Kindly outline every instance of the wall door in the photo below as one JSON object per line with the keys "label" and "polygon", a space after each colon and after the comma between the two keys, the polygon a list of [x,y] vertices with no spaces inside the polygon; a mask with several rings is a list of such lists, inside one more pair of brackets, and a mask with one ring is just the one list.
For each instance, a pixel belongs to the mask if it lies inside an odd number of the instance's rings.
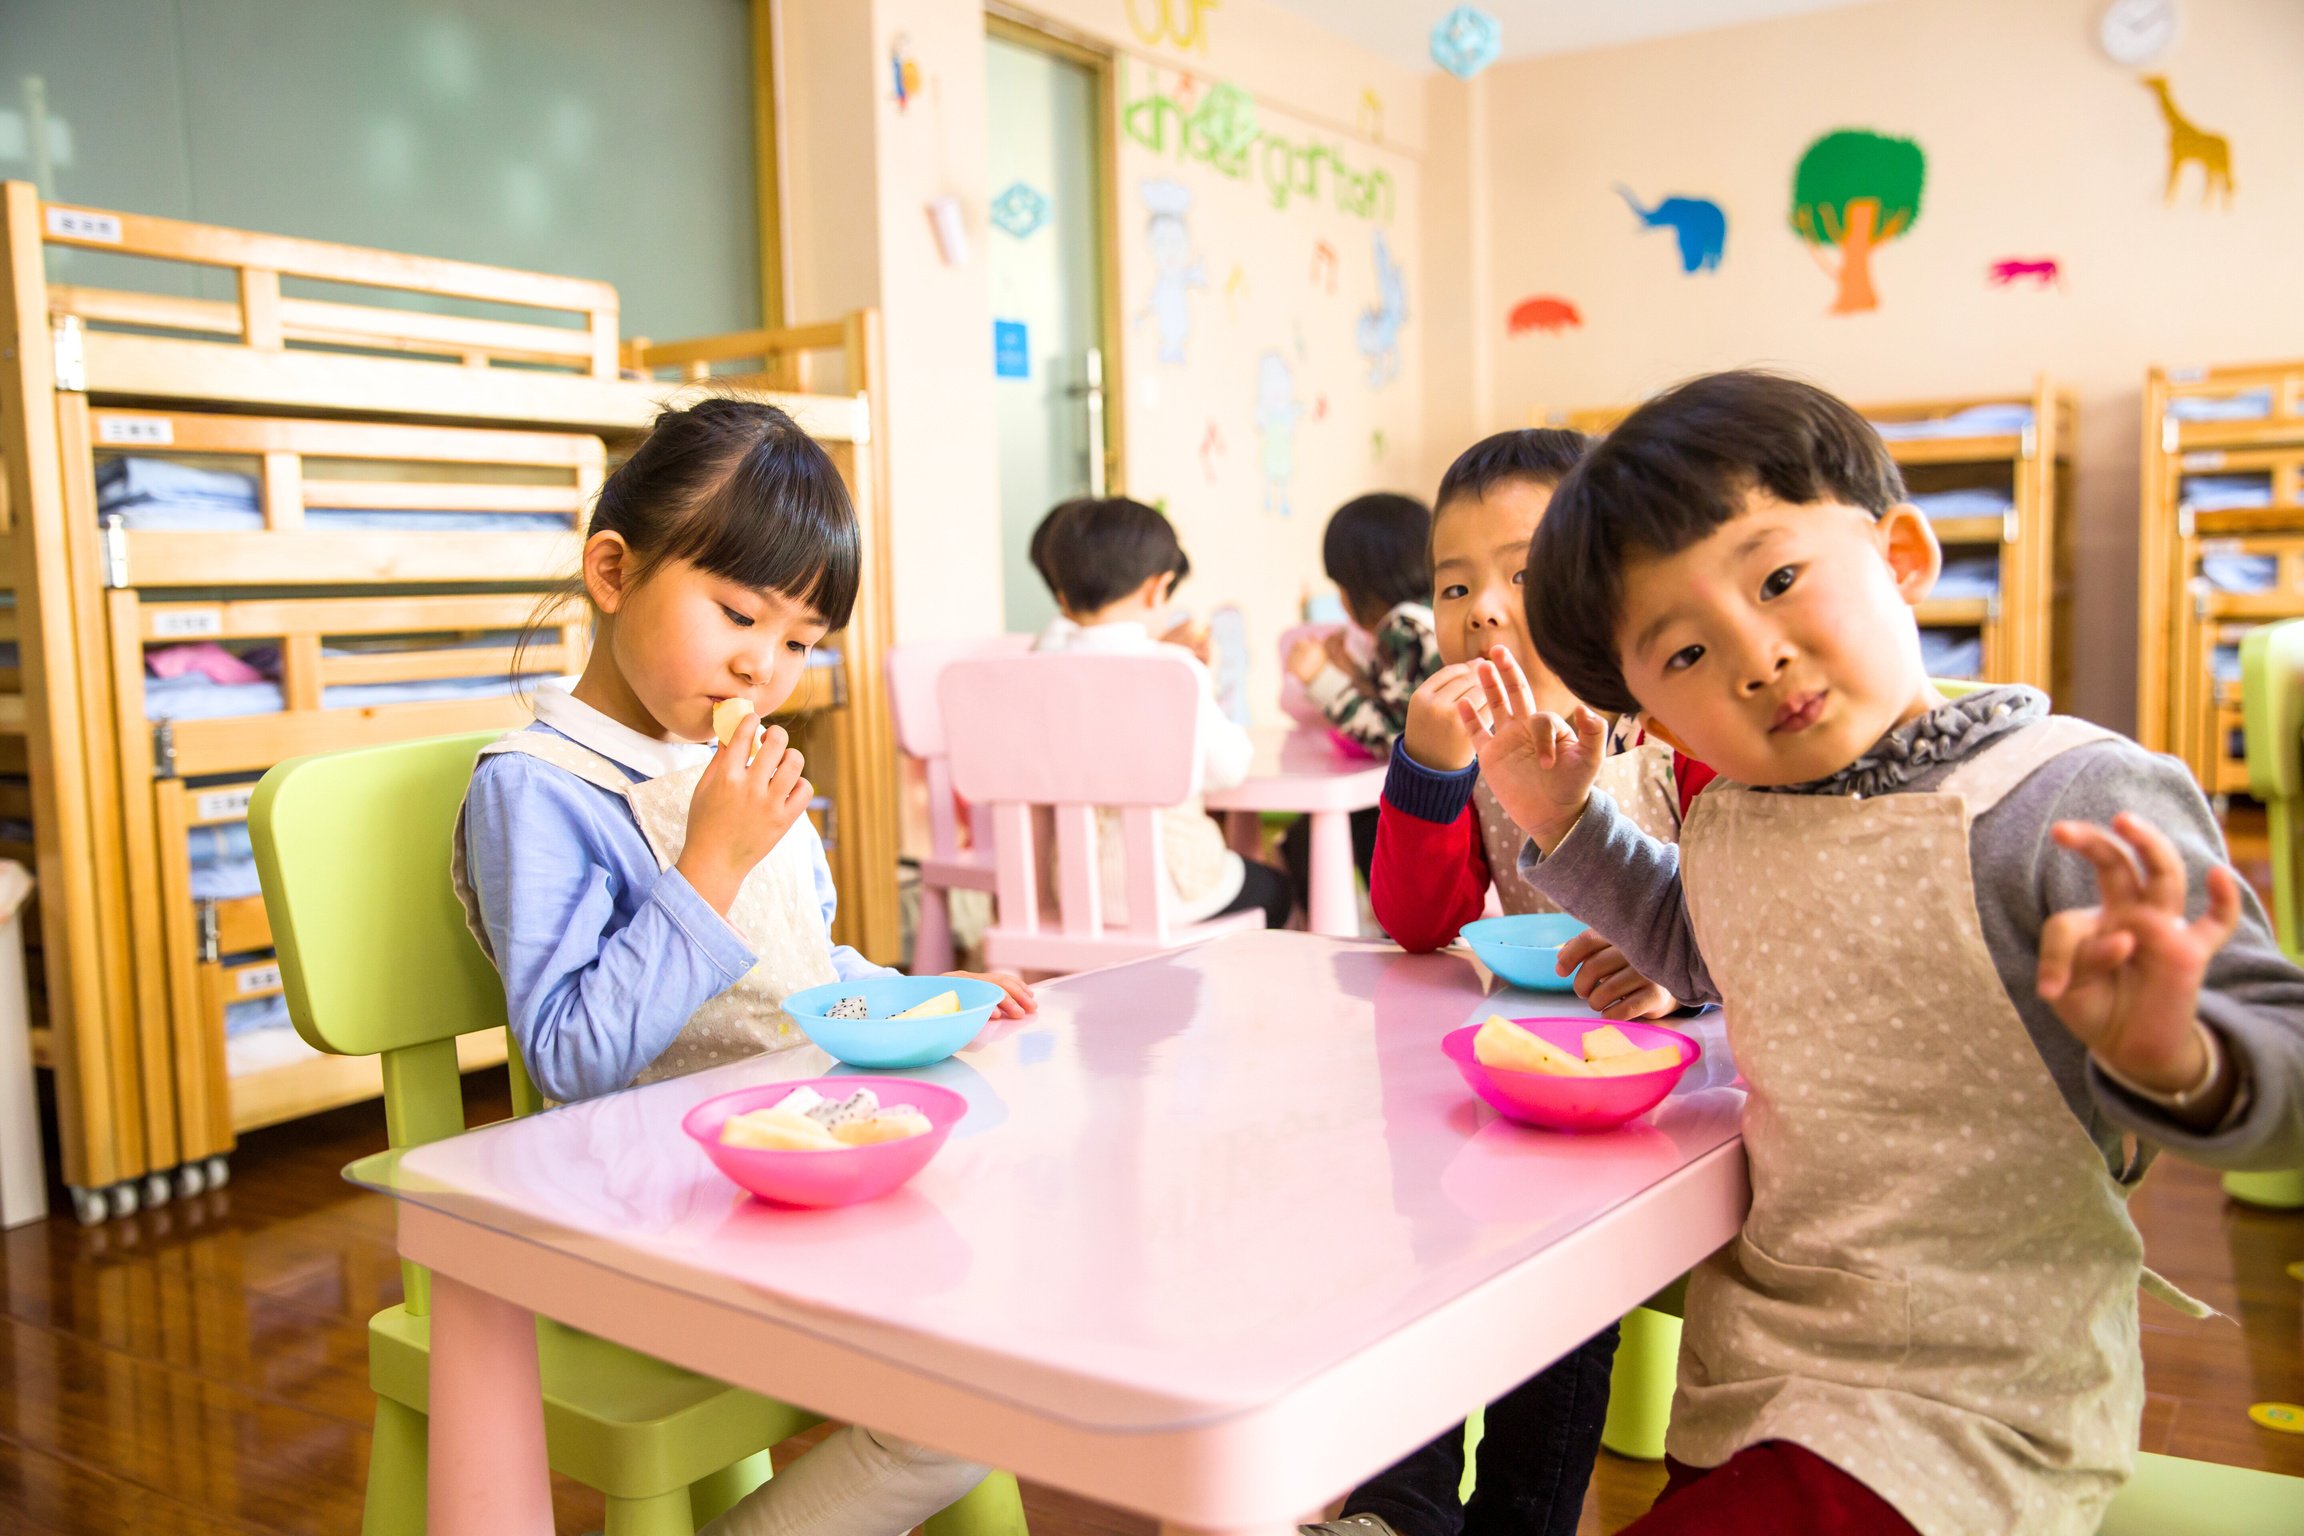
{"label": "wall door", "polygon": [[992,200],[988,244],[994,320],[994,375],[1002,513],[1005,626],[1011,631],[1039,629],[1054,613],[1054,603],[1027,556],[1031,531],[1050,508],[1067,498],[1114,493],[1116,383],[1109,334],[1107,94],[1110,61],[997,19],[988,38],[988,185]]}

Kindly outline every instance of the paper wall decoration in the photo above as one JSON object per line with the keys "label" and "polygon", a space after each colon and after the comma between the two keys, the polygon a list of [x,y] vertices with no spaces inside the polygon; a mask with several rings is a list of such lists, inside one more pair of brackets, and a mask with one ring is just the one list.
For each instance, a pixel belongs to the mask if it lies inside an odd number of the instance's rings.
{"label": "paper wall decoration", "polygon": [[1213,485],[1216,481],[1215,458],[1226,450],[1221,432],[1216,422],[1210,420],[1206,424],[1199,454],[1207,481]]}
{"label": "paper wall decoration", "polygon": [[1284,517],[1290,515],[1296,426],[1304,408],[1294,395],[1294,377],[1286,361],[1278,351],[1267,351],[1259,357],[1256,423],[1261,442],[1261,466],[1264,482],[1264,509]]}
{"label": "paper wall decoration", "polygon": [[891,47],[890,61],[892,92],[900,112],[904,111],[912,96],[918,93],[920,86],[920,74],[917,66],[910,56],[908,39],[900,34]]}
{"label": "paper wall decoration", "polygon": [[1508,334],[1516,336],[1538,331],[1556,334],[1583,324],[1580,313],[1572,303],[1556,296],[1540,295],[1524,299],[1514,306],[1508,317]]}
{"label": "paper wall decoration", "polygon": [[[1790,220],[1822,268],[1838,282],[1832,314],[1864,313],[1879,307],[1870,267],[1876,247],[1906,234],[1920,216],[1926,171],[1925,155],[1916,141],[1852,128],[1829,133],[1812,142],[1795,169]],[[1822,253],[1827,246],[1841,252],[1836,272]]]}
{"label": "paper wall decoration", "polygon": [[2174,203],[2183,167],[2194,160],[2201,166],[2203,178],[2201,201],[2204,205],[2217,198],[2228,209],[2234,190],[2228,140],[2222,135],[2202,129],[2187,120],[2175,104],[2165,75],[2144,76],[2141,83],[2155,95],[2168,131],[2167,172],[2164,202]]}
{"label": "paper wall decoration", "polygon": [[2029,279],[2036,288],[2063,287],[2060,263],[2054,258],[2004,258],[1991,263],[1988,269],[1988,282],[1994,286],[2010,287]]}
{"label": "paper wall decoration", "polygon": [[1356,345],[1369,364],[1369,384],[1372,389],[1380,388],[1399,373],[1399,336],[1406,316],[1404,276],[1392,258],[1382,230],[1372,234],[1377,288],[1377,303],[1361,311],[1356,330]]}
{"label": "paper wall decoration", "polygon": [[1333,247],[1324,239],[1316,242],[1312,258],[1310,280],[1316,287],[1324,283],[1327,293],[1334,294],[1336,287],[1337,256]]}
{"label": "paper wall decoration", "polygon": [[1298,140],[1259,124],[1253,98],[1235,85],[1217,83],[1195,106],[1182,99],[1183,84],[1165,91],[1160,69],[1129,65],[1124,59],[1122,75],[1132,92],[1137,78],[1146,82],[1142,90],[1127,96],[1120,115],[1124,135],[1153,154],[1205,165],[1232,180],[1255,179],[1275,210],[1324,199],[1340,211],[1362,219],[1389,223],[1395,212],[1396,190],[1390,173],[1379,166],[1368,166],[1345,140],[1312,136]]}
{"label": "paper wall decoration", "polygon": [[1727,227],[1726,214],[1719,204],[1709,199],[1677,195],[1667,196],[1651,208],[1644,208],[1630,188],[1618,183],[1615,189],[1646,229],[1668,228],[1675,234],[1682,271],[1686,274],[1716,270],[1723,258]]}
{"label": "paper wall decoration", "polygon": [[994,324],[995,377],[1020,379],[1029,377],[1029,354],[1028,327],[1025,322],[995,319]]}
{"label": "paper wall decoration", "polygon": [[1371,429],[1371,461],[1381,461],[1385,455],[1386,449],[1385,436],[1381,428]]}
{"label": "paper wall decoration", "polygon": [[1205,13],[1219,8],[1220,0],[1126,0],[1126,10],[1131,27],[1140,42],[1150,45],[1167,45],[1180,49],[1205,53],[1209,47]]}
{"label": "paper wall decoration", "polygon": [[1011,236],[1020,239],[1028,238],[1045,225],[1050,211],[1049,199],[1022,180],[1012,183],[994,198],[989,209],[990,222]]}
{"label": "paper wall decoration", "polygon": [[1136,317],[1139,324],[1148,319],[1155,323],[1159,362],[1183,364],[1192,328],[1190,290],[1207,287],[1204,268],[1195,255],[1187,219],[1192,203],[1191,192],[1179,183],[1165,180],[1146,180],[1140,183],[1139,194],[1148,212],[1145,239],[1157,272],[1145,307]]}
{"label": "paper wall decoration", "polygon": [[1243,267],[1235,262],[1229,274],[1223,290],[1227,304],[1228,318],[1235,322],[1238,318],[1237,302],[1246,291],[1247,286]]}
{"label": "paper wall decoration", "polygon": [[1356,116],[1356,125],[1360,133],[1372,143],[1381,145],[1382,139],[1384,108],[1381,96],[1372,88],[1363,88]]}
{"label": "paper wall decoration", "polygon": [[1500,52],[1500,30],[1495,18],[1473,6],[1461,5],[1450,11],[1434,28],[1430,37],[1429,52],[1433,62],[1459,79],[1469,80],[1493,63]]}

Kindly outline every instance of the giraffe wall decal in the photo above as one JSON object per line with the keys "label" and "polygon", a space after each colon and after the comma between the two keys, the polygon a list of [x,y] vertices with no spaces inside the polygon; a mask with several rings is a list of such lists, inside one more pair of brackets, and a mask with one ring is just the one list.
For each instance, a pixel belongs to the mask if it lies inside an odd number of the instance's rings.
{"label": "giraffe wall decal", "polygon": [[2173,203],[2184,164],[2197,160],[2203,171],[2202,204],[2219,199],[2224,207],[2229,207],[2234,189],[2228,140],[2222,135],[2201,129],[2186,119],[2175,103],[2165,75],[2142,76],[2142,84],[2155,95],[2169,134],[2168,162],[2165,201]]}

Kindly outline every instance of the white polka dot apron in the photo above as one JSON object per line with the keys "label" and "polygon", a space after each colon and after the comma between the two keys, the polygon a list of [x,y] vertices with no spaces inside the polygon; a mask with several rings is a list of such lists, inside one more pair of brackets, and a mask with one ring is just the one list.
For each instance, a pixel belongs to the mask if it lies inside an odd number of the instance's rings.
{"label": "white polka dot apron", "polygon": [[[636,1077],[635,1083],[647,1083],[806,1043],[781,1006],[784,998],[799,990],[836,979],[825,943],[808,844],[796,826],[745,878],[729,910],[729,923],[759,959],[751,971],[696,1009],[672,1043]],[[635,784],[611,761],[566,738],[535,731],[516,731],[483,749],[481,757],[507,751],[530,754],[626,801],[661,870],[671,870],[685,846],[689,805],[708,762]],[[494,960],[466,866],[463,818],[460,811],[452,859],[452,877],[473,933]]]}
{"label": "white polka dot apron", "polygon": [[2071,1112],[2002,986],[1980,926],[1969,859],[1969,825],[2048,760],[2108,734],[2077,720],[2053,718],[2009,734],[1954,769],[1939,791],[1863,798],[1759,793],[1721,782],[1694,804],[1682,837],[1686,896],[1696,938],[1724,1002],[1729,1042],[1750,1091],[1742,1126],[1754,1196],[1742,1234],[1692,1274],[1667,1450],[1684,1463],[1708,1468],[1763,1440],[1795,1441],[1863,1481],[1927,1536],[2090,1534],[2134,1461],[2143,1396],[2137,1312],[2143,1245],[2101,1152]]}
{"label": "white polka dot apron", "polygon": [[[1601,765],[1595,786],[1608,792],[1628,818],[1643,831],[1663,842],[1677,842],[1680,824],[1671,748],[1651,741],[1616,752]],[[1481,836],[1501,908],[1507,914],[1558,912],[1562,909],[1521,876],[1518,859],[1527,837],[1503,809],[1483,778],[1474,782],[1474,803]]]}

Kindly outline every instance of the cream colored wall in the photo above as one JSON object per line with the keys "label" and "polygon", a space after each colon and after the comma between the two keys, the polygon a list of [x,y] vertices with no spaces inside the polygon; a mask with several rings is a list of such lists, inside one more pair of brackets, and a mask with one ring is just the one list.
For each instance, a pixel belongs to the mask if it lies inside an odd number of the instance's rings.
{"label": "cream colored wall", "polygon": [[[2237,194],[2230,211],[2200,207],[2196,168],[2174,207],[2162,204],[2166,134],[2151,96],[2093,46],[2100,0],[1884,0],[1873,4],[1589,54],[1500,65],[1478,80],[1492,155],[1483,181],[1493,285],[1474,294],[1495,355],[1479,427],[1523,426],[1531,409],[1627,402],[1691,372],[1753,363],[1794,369],[1859,402],[2024,389],[2043,370],[2078,392],[2076,685],[2065,706],[2123,728],[2133,720],[2140,386],[2149,365],[2247,361],[2304,355],[2299,253],[2304,251],[2304,7],[2293,0],[2185,0],[2185,32],[2165,65],[2178,103],[2197,125],[2228,136]],[[1851,125],[1917,138],[1929,157],[1924,209],[1912,232],[1876,255],[1880,309],[1864,316],[1828,315],[1834,288],[1787,225],[1792,167],[1814,136]],[[1649,203],[1670,192],[1711,197],[1728,211],[1726,258],[1717,273],[1682,276],[1669,231],[1641,232],[1611,186],[1622,180]],[[1562,335],[1504,336],[1509,306],[1540,292],[1572,300],[1585,324]],[[2055,257],[2066,273],[2063,291],[1988,287],[1987,263],[2010,257]]]}

